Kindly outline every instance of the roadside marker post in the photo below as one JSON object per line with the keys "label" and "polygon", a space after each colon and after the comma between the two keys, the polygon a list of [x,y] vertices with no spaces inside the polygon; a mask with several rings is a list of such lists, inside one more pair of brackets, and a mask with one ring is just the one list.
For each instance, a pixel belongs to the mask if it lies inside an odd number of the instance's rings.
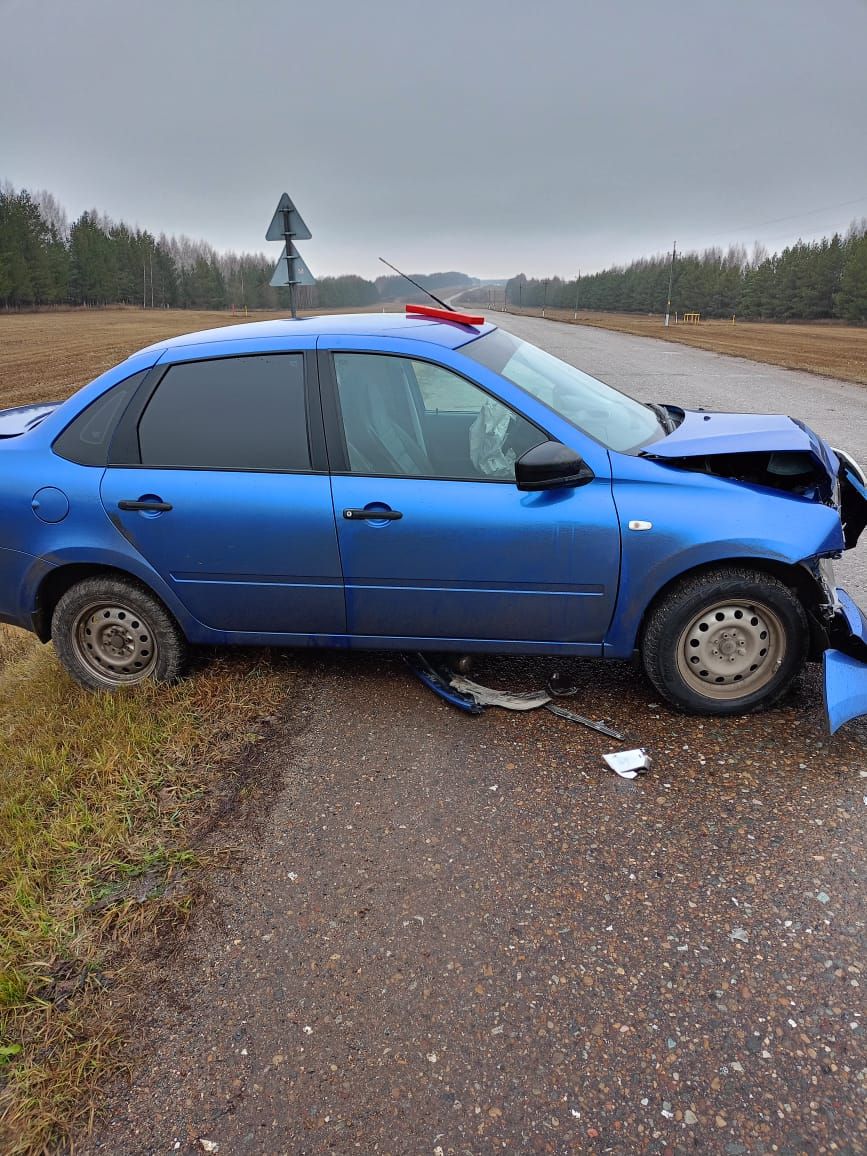
{"label": "roadside marker post", "polygon": [[673,281],[673,274],[676,255],[676,240],[673,245],[670,268],[670,272],[667,299],[664,326],[669,327],[670,320],[671,300]]}
{"label": "roadside marker post", "polygon": [[296,300],[296,285],[314,285],[316,280],[295,247],[294,241],[310,239],[312,235],[310,231],[288,194],[284,192],[279,201],[270,225],[266,233],[266,240],[283,240],[284,247],[270,281],[271,287],[288,287],[290,292],[290,306],[292,319],[297,319]]}

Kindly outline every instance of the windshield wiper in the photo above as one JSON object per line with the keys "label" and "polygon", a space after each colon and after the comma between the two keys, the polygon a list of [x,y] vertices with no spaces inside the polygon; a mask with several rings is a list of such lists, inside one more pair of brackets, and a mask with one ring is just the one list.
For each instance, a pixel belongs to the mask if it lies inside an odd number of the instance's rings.
{"label": "windshield wiper", "polygon": [[672,433],[676,428],[676,424],[670,414],[659,404],[645,401],[644,405],[654,413],[666,434]]}

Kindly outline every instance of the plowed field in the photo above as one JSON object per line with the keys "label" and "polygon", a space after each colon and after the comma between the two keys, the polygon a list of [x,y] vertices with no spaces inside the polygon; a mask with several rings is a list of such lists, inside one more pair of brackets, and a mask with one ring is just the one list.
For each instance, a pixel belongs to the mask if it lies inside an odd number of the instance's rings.
{"label": "plowed field", "polygon": [[[164,310],[107,309],[47,313],[0,315],[0,408],[40,401],[62,400],[88,381],[140,348],[163,338],[187,332],[243,322],[245,318],[223,312]],[[246,320],[264,320],[285,315],[278,313],[257,313]]]}

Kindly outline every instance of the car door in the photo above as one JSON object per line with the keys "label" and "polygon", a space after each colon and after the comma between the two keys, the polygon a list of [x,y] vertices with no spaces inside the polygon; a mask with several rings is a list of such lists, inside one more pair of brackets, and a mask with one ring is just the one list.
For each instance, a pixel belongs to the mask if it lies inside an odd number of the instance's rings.
{"label": "car door", "polygon": [[569,642],[576,653],[599,654],[614,605],[619,569],[619,533],[605,454],[601,473],[582,488],[534,493],[518,492],[513,474],[516,457],[548,437],[543,430],[473,382],[440,364],[413,357],[358,351],[319,352],[335,513],[345,584],[348,632],[363,639],[402,637],[424,643],[447,639],[547,646]]}
{"label": "car door", "polygon": [[197,358],[184,349],[173,352],[176,358],[149,377],[145,394],[136,396],[113,438],[109,465],[102,479],[101,496],[106,512],[120,532],[162,576],[194,617],[213,629],[262,635],[342,634],[345,628],[342,581],[315,379],[315,358],[301,350]]}

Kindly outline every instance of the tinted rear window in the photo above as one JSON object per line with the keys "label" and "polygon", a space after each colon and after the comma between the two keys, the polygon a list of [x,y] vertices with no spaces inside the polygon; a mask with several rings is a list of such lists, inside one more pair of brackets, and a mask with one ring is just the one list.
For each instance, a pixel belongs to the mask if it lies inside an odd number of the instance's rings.
{"label": "tinted rear window", "polygon": [[142,465],[220,469],[298,471],[310,470],[304,391],[304,363],[302,354],[275,354],[184,363],[172,366],[165,374],[141,417],[138,430]]}

